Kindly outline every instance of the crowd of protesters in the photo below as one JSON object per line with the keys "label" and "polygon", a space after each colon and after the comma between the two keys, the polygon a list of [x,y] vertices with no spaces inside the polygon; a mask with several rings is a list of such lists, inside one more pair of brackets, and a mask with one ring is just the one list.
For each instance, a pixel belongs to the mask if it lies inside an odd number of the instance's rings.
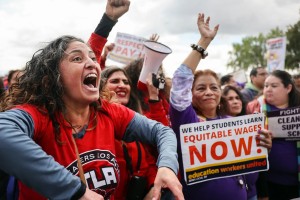
{"label": "crowd of protesters", "polygon": [[[182,149],[180,126],[187,124],[221,120],[257,113],[266,113],[300,106],[299,76],[292,76],[284,70],[277,70],[269,72],[262,66],[251,69],[248,83],[238,83],[232,74],[218,75],[213,70],[196,70],[201,60],[206,58],[209,45],[217,35],[220,25],[211,27],[209,18],[200,12],[195,21],[199,36],[186,58],[181,62],[171,78],[165,77],[163,62],[156,77],[166,80],[163,88],[156,87],[152,74],[148,74],[145,91],[138,87],[139,77],[143,67],[144,58],[139,58],[122,67],[106,65],[107,55],[114,49],[114,44],[106,44],[110,32],[120,18],[129,10],[130,0],[108,0],[102,18],[87,42],[77,37],[66,35],[60,36],[36,53],[24,68],[9,71],[7,75],[0,78],[0,160],[0,199],[80,199],[84,200],[95,199],[137,200],[142,199],[185,199],[189,200],[198,199],[281,200],[299,198],[298,161],[298,141],[284,138],[274,138],[266,116],[265,125],[255,133],[258,146],[267,149],[270,168],[266,171],[222,177],[194,184],[188,184],[185,179],[184,163],[185,159]],[[155,33],[149,39],[156,42],[160,36]]]}

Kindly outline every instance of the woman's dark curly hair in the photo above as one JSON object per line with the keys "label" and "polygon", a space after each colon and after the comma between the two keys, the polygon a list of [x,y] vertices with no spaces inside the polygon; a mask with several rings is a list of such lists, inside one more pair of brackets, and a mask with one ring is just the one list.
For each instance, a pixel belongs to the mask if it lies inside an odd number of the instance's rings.
{"label": "woman's dark curly hair", "polygon": [[[60,126],[55,116],[56,112],[65,112],[65,104],[62,98],[64,93],[63,85],[61,81],[59,67],[62,60],[65,55],[65,52],[71,42],[78,41],[84,43],[84,41],[73,36],[66,35],[58,38],[49,43],[47,46],[37,51],[33,56],[31,60],[27,62],[22,76],[18,77],[18,83],[13,85],[8,94],[1,103],[0,110],[5,111],[22,104],[29,104],[37,106],[38,109],[42,111],[47,112],[53,124],[57,141],[59,141],[60,130]],[[92,104],[95,109],[99,108],[99,102],[96,102]]]}

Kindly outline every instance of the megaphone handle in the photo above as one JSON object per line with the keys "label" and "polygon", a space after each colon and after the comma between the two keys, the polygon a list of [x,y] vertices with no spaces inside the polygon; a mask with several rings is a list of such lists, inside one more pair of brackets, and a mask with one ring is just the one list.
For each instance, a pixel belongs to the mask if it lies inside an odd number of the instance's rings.
{"label": "megaphone handle", "polygon": [[153,86],[156,86],[154,87],[159,88],[159,80],[155,77],[158,76],[154,73],[152,73],[152,82]]}

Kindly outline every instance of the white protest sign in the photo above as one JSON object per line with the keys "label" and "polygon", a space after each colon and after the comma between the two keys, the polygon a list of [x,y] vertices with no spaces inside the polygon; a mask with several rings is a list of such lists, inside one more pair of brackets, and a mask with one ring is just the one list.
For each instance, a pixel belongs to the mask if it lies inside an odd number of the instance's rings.
{"label": "white protest sign", "polygon": [[296,138],[300,139],[300,107],[293,107],[295,108],[290,108],[282,110],[267,112],[268,122],[268,127],[271,132],[273,137],[284,138]]}
{"label": "white protest sign", "polygon": [[271,72],[275,70],[284,70],[285,66],[286,42],[286,37],[280,37],[276,38],[273,38],[266,41],[267,55],[266,53],[267,63],[267,67],[269,72]]}
{"label": "white protest sign", "polygon": [[198,183],[209,180],[227,177],[243,174],[252,173],[256,171],[263,171],[269,169],[268,158],[268,153],[266,148],[258,147],[256,137],[257,131],[263,128],[264,124],[264,116],[261,112],[260,114],[255,114],[210,121],[181,125],[180,128],[180,138],[185,181],[189,185]]}
{"label": "white protest sign", "polygon": [[118,32],[115,39],[115,46],[113,50],[108,54],[108,58],[114,61],[119,62],[125,64],[127,64],[134,60],[139,59],[137,58],[143,57],[144,51],[143,53],[144,48],[144,44],[143,44],[146,39],[138,36],[132,35],[126,33],[122,33]]}
{"label": "white protest sign", "polygon": [[241,69],[237,71],[231,73],[231,75],[233,75],[234,80],[240,83],[246,83],[247,81],[247,77],[244,69]]}

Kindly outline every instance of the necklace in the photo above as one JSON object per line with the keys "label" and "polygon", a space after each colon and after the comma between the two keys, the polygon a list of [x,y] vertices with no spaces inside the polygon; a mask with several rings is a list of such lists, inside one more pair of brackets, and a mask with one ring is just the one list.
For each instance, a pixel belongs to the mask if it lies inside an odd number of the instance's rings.
{"label": "necklace", "polygon": [[82,139],[84,136],[86,132],[88,125],[84,125],[82,129],[78,132],[75,131],[77,130],[72,129],[76,132],[74,134],[73,132],[73,137],[76,138]]}
{"label": "necklace", "polygon": [[88,119],[87,124],[81,125],[73,125],[70,120],[68,120],[67,116],[66,118],[64,113],[63,116],[67,123],[67,127],[71,128],[73,133],[72,133],[74,138],[83,138],[84,135],[86,131],[90,121],[90,110],[88,114]]}
{"label": "necklace", "polygon": [[[73,134],[72,132],[74,138],[77,138],[82,139],[85,134],[89,123],[82,126],[83,125],[72,125],[70,121],[66,119],[64,120],[66,120],[68,124],[67,126],[68,128],[72,128],[73,132]],[[80,129],[78,132],[77,129]]]}
{"label": "necklace", "polygon": [[[88,131],[93,130],[97,125],[97,117],[95,109],[94,108],[94,112],[92,108],[91,108],[89,112],[89,116],[88,119],[87,124],[81,125],[73,125],[65,116],[65,114],[62,115],[64,119],[65,119],[67,123],[67,127],[72,128],[73,132],[73,134],[72,132],[74,138],[83,138],[83,137],[87,130]],[[91,120],[91,116],[92,114],[92,118]]]}

